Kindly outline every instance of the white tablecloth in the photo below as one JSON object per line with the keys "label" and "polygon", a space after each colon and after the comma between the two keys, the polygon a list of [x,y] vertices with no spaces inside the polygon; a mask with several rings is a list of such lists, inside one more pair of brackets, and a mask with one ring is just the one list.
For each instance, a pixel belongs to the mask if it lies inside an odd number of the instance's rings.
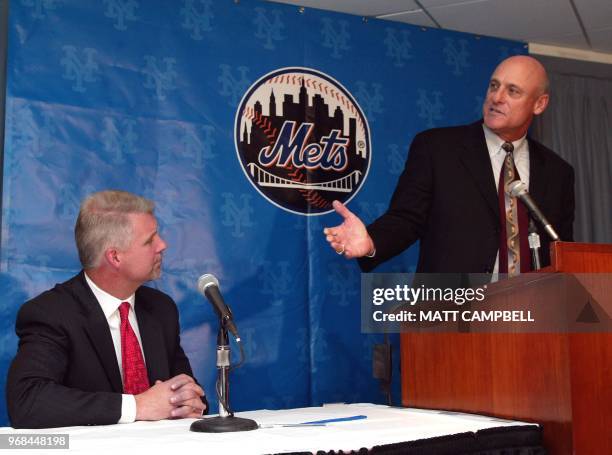
{"label": "white tablecloth", "polygon": [[[69,453],[80,453],[114,455],[122,453],[147,454],[163,453],[177,455],[182,452],[205,454],[259,454],[302,451],[315,452],[319,450],[357,450],[363,447],[370,448],[374,446],[476,431],[489,428],[517,425],[534,425],[523,422],[504,420],[477,415],[407,408],[396,408],[371,404],[336,404],[327,406],[284,410],[264,410],[236,413],[237,416],[253,419],[260,425],[270,427],[239,433],[202,433],[190,432],[189,428],[194,419],[172,420],[103,426],[66,427],[41,430],[15,430],[11,428],[0,428],[0,434],[36,433],[41,434],[67,433],[71,436]],[[361,415],[368,416],[364,419],[335,422],[319,426],[283,427],[279,424],[293,424],[328,419],[352,417]],[[66,451],[50,450],[38,450],[31,452],[52,454]],[[25,450],[18,450],[17,454],[23,454]]]}

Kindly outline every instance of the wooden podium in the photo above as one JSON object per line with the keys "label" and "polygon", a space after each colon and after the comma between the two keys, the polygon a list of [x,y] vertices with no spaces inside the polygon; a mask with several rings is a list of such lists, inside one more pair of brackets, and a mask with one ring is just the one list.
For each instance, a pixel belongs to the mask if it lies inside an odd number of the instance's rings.
{"label": "wooden podium", "polygon": [[[402,400],[403,406],[442,409],[476,413],[543,424],[545,445],[550,454],[612,454],[612,332],[602,333],[401,333]],[[612,245],[557,242],[551,246],[551,265],[542,272],[587,273],[612,273]],[[497,284],[505,287],[506,302],[525,295],[525,280],[520,276]],[[612,300],[612,276],[606,274],[588,291],[599,299]],[[538,299],[545,301],[547,294],[543,293]],[[582,276],[587,282],[584,287],[589,287],[588,276]]]}

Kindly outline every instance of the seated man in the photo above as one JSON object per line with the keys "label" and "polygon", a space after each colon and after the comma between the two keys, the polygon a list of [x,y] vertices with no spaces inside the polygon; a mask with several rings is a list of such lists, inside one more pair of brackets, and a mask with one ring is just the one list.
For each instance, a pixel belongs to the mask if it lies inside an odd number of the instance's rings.
{"label": "seated man", "polygon": [[193,378],[190,364],[180,345],[178,311],[172,299],[160,291],[144,286],[144,282],[160,278],[162,255],[167,245],[158,233],[153,201],[122,191],[103,191],[90,196],[82,203],[75,228],[76,244],[83,269],[78,275],[25,303],[18,313],[16,324],[19,347],[8,374],[6,393],[10,422],[16,428],[36,428],[132,422],[136,420],[157,420],[170,418],[199,417],[206,411],[207,403],[202,389]]}

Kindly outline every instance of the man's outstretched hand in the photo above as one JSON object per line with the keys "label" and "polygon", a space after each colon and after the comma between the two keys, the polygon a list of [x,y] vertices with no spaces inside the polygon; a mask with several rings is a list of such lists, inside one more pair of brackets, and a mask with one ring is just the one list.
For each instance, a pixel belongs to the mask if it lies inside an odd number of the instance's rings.
{"label": "man's outstretched hand", "polygon": [[332,202],[334,210],[343,218],[343,222],[339,225],[334,227],[324,229],[324,233],[328,242],[331,246],[338,254],[342,254],[348,259],[357,258],[374,254],[375,249],[374,244],[365,227],[364,223],[343,204],[337,200]]}

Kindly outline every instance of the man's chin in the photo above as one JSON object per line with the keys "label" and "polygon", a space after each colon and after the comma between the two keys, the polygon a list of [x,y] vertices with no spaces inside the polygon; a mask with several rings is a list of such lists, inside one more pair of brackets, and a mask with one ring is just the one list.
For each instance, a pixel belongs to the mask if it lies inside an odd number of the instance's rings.
{"label": "man's chin", "polygon": [[488,115],[484,117],[484,124],[492,131],[496,133],[502,130],[505,126],[505,120],[502,116],[494,115]]}
{"label": "man's chin", "polygon": [[161,277],[162,273],[162,272],[161,268],[154,270],[151,274],[149,281],[153,281],[158,279]]}

